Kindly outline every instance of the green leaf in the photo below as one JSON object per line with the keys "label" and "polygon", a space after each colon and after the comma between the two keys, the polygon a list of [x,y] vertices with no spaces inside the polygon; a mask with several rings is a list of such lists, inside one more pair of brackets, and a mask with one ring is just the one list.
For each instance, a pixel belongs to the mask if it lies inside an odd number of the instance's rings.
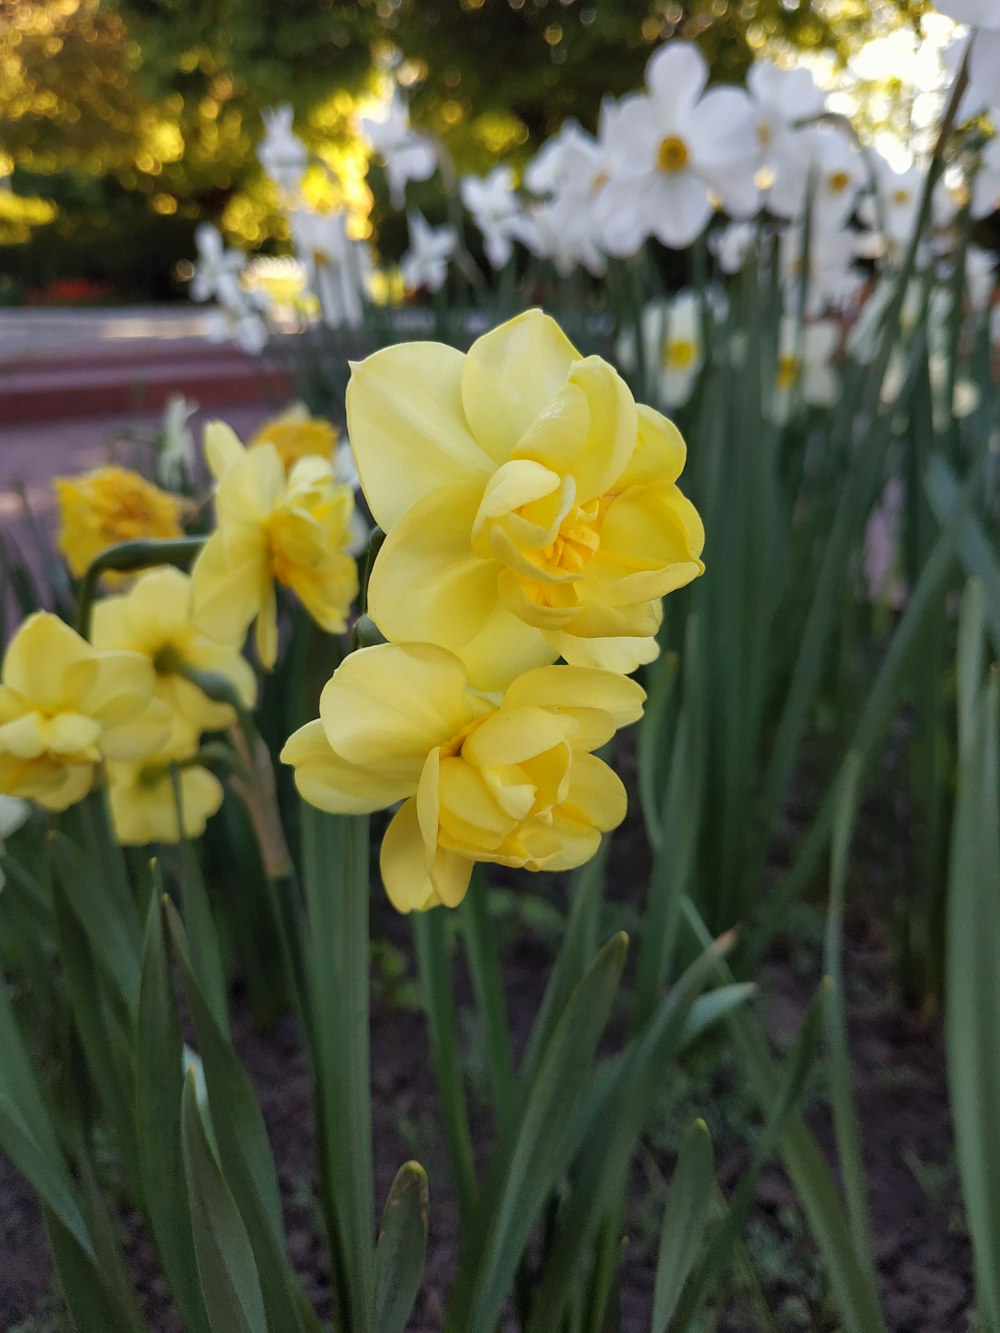
{"label": "green leaf", "polygon": [[287,1258],[279,1188],[266,1127],[249,1078],[226,1033],[220,1027],[194,973],[183,926],[169,899],[164,901],[168,928],[180,967],[204,1073],[213,1132],[223,1170],[251,1244],[270,1323],[283,1331],[315,1328],[315,1318],[307,1308]]}
{"label": "green leaf", "polygon": [[306,961],[318,1106],[318,1144],[327,1221],[336,1249],[344,1316],[353,1333],[366,1333],[372,1306],[375,1231],[369,1035],[370,958],[369,941],[369,826],[367,818],[330,816],[303,803],[301,810],[303,841],[303,876],[308,922]]}
{"label": "green leaf", "polygon": [[374,1304],[373,1328],[379,1333],[403,1333],[420,1287],[425,1261],[428,1225],[428,1186],[426,1173],[418,1162],[410,1161],[401,1167],[390,1187],[375,1253]]}
{"label": "green leaf", "polygon": [[165,1276],[189,1333],[207,1333],[208,1327],[197,1280],[190,1214],[181,1147],[180,1098],[183,1080],[182,1060],[183,1048],[165,942],[157,866],[156,887],[149,904],[143,957],[135,1051],[136,1073],[136,1107],[140,1173],[147,1214]]}
{"label": "green leaf", "polygon": [[952,836],[947,911],[947,976],[945,1022],[950,1092],[954,1117],[957,1156],[975,1263],[977,1313],[984,1333],[1000,1332],[1000,1160],[997,1155],[997,1128],[1000,1123],[1000,1053],[995,1020],[1000,1011],[1000,807],[1000,680],[995,669],[973,708],[960,760]]}
{"label": "green leaf", "polygon": [[449,1311],[448,1333],[492,1328],[497,1323],[526,1244],[562,1168],[562,1146],[566,1124],[586,1081],[596,1046],[608,1018],[626,955],[627,937],[619,933],[605,946],[572,994],[540,1062],[538,1071],[528,1093],[510,1156],[489,1212],[488,1230],[482,1244],[467,1251],[460,1264],[470,1288],[467,1300],[458,1279],[455,1287],[460,1296]]}
{"label": "green leaf", "polygon": [[83,1216],[67,1176],[61,1153],[53,1158],[39,1143],[19,1110],[8,1096],[0,1094],[0,1146],[18,1170],[28,1181],[51,1213],[84,1254],[94,1259],[93,1248]]}
{"label": "green leaf", "polygon": [[191,1209],[194,1246],[202,1294],[212,1333],[269,1333],[258,1273],[246,1228],[209,1141],[197,1106],[193,1076],[184,1081],[181,1115],[183,1161]]}
{"label": "green leaf", "polygon": [[665,1333],[689,1274],[702,1247],[702,1240],[712,1198],[714,1175],[714,1156],[710,1133],[705,1122],[698,1118],[688,1129],[681,1143],[664,1213],[656,1270],[651,1333]]}
{"label": "green leaf", "polygon": [[148,1327],[133,1311],[134,1294],[109,1291],[107,1279],[89,1249],[81,1246],[77,1237],[65,1228],[59,1218],[50,1209],[42,1207],[46,1230],[61,1290],[75,1325],[79,1333],[140,1333]]}
{"label": "green leaf", "polygon": [[134,911],[122,912],[116,899],[111,895],[102,869],[77,846],[62,834],[54,831],[50,836],[56,873],[65,889],[65,900],[86,935],[96,963],[120,1002],[126,1015],[134,1016],[138,1002],[140,966],[140,940]]}

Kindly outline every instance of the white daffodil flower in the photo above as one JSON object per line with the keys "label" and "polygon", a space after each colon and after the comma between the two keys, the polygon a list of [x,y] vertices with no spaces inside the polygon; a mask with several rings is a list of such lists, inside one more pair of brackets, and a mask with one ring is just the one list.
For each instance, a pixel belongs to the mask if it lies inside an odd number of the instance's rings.
{"label": "white daffodil flower", "polygon": [[[769,197],[776,184],[787,186],[779,189],[776,198],[780,201],[793,193],[787,187],[788,177],[797,181],[808,168],[809,157],[808,140],[798,131],[801,125],[813,120],[824,111],[826,95],[817,87],[811,73],[803,67],[784,69],[762,61],[754,64],[747,74],[747,88],[751,101],[754,128],[758,143],[756,182],[770,208],[779,212]],[[788,216],[798,212],[796,207]]]}
{"label": "white daffodil flower", "polygon": [[425,181],[433,175],[437,162],[434,147],[426,137],[413,129],[410,124],[407,106],[397,92],[385,106],[379,119],[361,118],[360,128],[371,149],[383,160],[390,191],[390,202],[395,209],[403,208],[406,184],[411,180]]}
{"label": "white daffodil flower", "polygon": [[168,399],[163,414],[159,436],[156,469],[158,482],[169,490],[180,490],[191,467],[195,454],[194,440],[186,422],[197,410],[197,404],[189,401],[181,394],[171,394]]}
{"label": "white daffodil flower", "polygon": [[266,135],[257,146],[258,159],[265,173],[286,195],[293,196],[298,193],[309,162],[309,152],[305,144],[293,131],[293,108],[288,103],[262,112]]}
{"label": "white daffodil flower", "polygon": [[[641,333],[646,375],[650,391],[664,408],[674,408],[688,401],[705,358],[701,313],[696,295],[685,290],[671,300],[650,302],[643,309],[641,315]],[[619,338],[616,353],[622,364],[634,370],[638,370],[638,357],[632,332],[626,332]]]}
{"label": "white daffodil flower", "polygon": [[513,246],[521,221],[522,208],[514,189],[514,176],[510,167],[496,166],[484,179],[468,175],[461,180],[460,189],[462,201],[482,235],[488,261],[495,270],[503,269],[511,258]]}
{"label": "white daffodil flower", "polygon": [[826,230],[832,231],[842,226],[852,211],[859,188],[868,180],[862,157],[839,129],[828,127],[817,127],[799,131],[789,138],[787,145],[788,159],[772,183],[767,196],[767,208],[781,217],[798,219],[804,211],[808,194],[811,187],[816,211]]}
{"label": "white daffodil flower", "polygon": [[583,203],[579,203],[573,192],[567,192],[547,201],[529,207],[521,217],[517,234],[533,255],[551,261],[561,275],[566,276],[582,265],[594,276],[601,276],[606,272],[607,260],[598,243],[592,216]]}
{"label": "white daffodil flower", "polygon": [[372,268],[367,246],[348,237],[346,213],[325,214],[299,209],[291,215],[291,228],[298,259],[304,266],[309,286],[319,301],[324,322],[333,327],[357,328],[363,323],[365,286]]}
{"label": "white daffodil flower", "polygon": [[742,270],[754,248],[758,229],[750,222],[732,222],[712,232],[709,237],[709,247],[717,259],[720,267],[725,274],[732,275]]}
{"label": "white daffodil flower", "polygon": [[432,229],[420,213],[415,211],[408,214],[410,247],[401,262],[401,270],[404,283],[409,291],[423,287],[431,292],[438,292],[447,278],[448,265],[457,244],[457,233],[453,227],[444,225]]}
{"label": "white daffodil flower", "polygon": [[239,251],[227,250],[222,236],[216,227],[208,223],[201,223],[196,230],[195,238],[198,255],[188,293],[194,301],[205,302],[215,297],[230,304],[234,303],[234,292],[239,291],[239,276],[245,262],[245,256]]}
{"label": "white daffodil flower", "polygon": [[808,239],[808,257],[805,252],[806,228],[804,220],[785,228],[779,235],[779,259],[786,305],[790,309],[796,308],[801,284],[807,283],[805,312],[808,318],[815,318],[828,308],[845,309],[856,296],[863,283],[863,276],[854,268],[855,246],[851,234],[839,227],[824,222],[818,205],[814,205]]}
{"label": "white daffodil flower", "polygon": [[244,306],[221,305],[211,313],[206,332],[210,342],[231,342],[240,349],[254,356],[260,355],[267,344],[269,336],[266,322],[257,309],[248,301]]}
{"label": "white daffodil flower", "polygon": [[655,51],[646,68],[648,95],[636,94],[622,101],[606,133],[612,169],[599,205],[604,247],[617,256],[634,253],[645,238],[652,235],[669,247],[682,248],[691,244],[704,230],[717,207],[743,219],[756,212],[759,200],[754,178],[757,146],[747,94],[736,87],[716,87],[705,93],[709,67],[695,45],[675,41]]}
{"label": "white daffodil flower", "polygon": [[786,315],[780,320],[778,350],[774,381],[769,403],[769,416],[778,426],[787,423],[798,405],[830,407],[836,401],[838,382],[831,362],[840,340],[839,328],[832,320],[820,320],[801,327],[794,316]]}

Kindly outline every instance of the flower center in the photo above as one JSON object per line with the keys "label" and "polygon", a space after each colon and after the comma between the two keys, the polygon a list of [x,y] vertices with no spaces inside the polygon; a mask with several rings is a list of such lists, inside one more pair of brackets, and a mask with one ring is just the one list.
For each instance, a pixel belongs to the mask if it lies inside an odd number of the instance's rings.
{"label": "flower center", "polygon": [[558,575],[566,574],[579,575],[592,560],[600,544],[599,528],[601,519],[609,501],[609,497],[600,497],[592,500],[582,507],[578,505],[564,521],[554,541],[548,546],[528,557],[547,573]]}
{"label": "flower center", "polygon": [[665,341],[663,352],[663,365],[665,369],[673,371],[683,371],[689,369],[695,361],[697,352],[696,344],[690,340],[678,339]]}
{"label": "flower center", "polygon": [[910,191],[902,188],[897,188],[892,195],[892,202],[899,206],[904,206],[910,202],[911,198]]}
{"label": "flower center", "polygon": [[839,170],[830,174],[827,179],[828,188],[834,193],[838,194],[846,190],[850,183],[850,176],[845,170]]}
{"label": "flower center", "polygon": [[663,139],[659,146],[657,161],[659,169],[670,174],[675,174],[681,171],[687,166],[689,158],[689,152],[684,140],[677,136],[668,136]]}
{"label": "flower center", "polygon": [[789,355],[783,355],[778,358],[776,377],[776,383],[779,390],[786,391],[790,390],[796,382],[799,372],[799,359]]}

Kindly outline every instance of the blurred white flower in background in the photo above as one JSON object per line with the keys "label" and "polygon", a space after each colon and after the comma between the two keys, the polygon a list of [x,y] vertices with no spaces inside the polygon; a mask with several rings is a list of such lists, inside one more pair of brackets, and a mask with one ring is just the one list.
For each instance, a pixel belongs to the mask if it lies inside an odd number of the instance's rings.
{"label": "blurred white flower in background", "polygon": [[646,237],[653,236],[672,249],[687,247],[700,235],[719,206],[735,217],[750,217],[758,208],[758,192],[754,182],[757,148],[748,96],[741,88],[719,86],[704,92],[709,70],[702,54],[691,43],[673,42],[656,51],[645,68],[649,95],[635,94],[623,100],[607,131],[610,171],[599,205],[605,248],[615,255],[633,254]]}
{"label": "blurred white flower in background", "polygon": [[297,209],[291,216],[291,228],[298,258],[304,267],[309,286],[319,301],[324,321],[333,327],[357,328],[363,323],[365,290],[371,271],[370,254],[363,242],[352,240],[347,231],[347,215],[343,213],[324,214]]}
{"label": "blurred white flower in background", "polygon": [[[660,405],[669,408],[677,407],[688,401],[705,358],[701,313],[697,298],[692,291],[683,291],[671,300],[650,302],[641,311],[641,335],[645,375],[649,392],[654,393]],[[619,339],[616,353],[622,364],[636,372],[639,368],[639,359],[633,332],[627,330]]]}
{"label": "blurred white flower in background", "polygon": [[813,208],[807,227],[805,218],[784,228],[779,235],[779,262],[786,303],[793,307],[798,302],[801,283],[806,282],[805,314],[810,317],[817,316],[829,308],[840,310],[847,308],[856,297],[865,280],[854,266],[855,244],[852,234],[826,221],[818,202]]}
{"label": "blurred white flower in background", "polygon": [[786,315],[780,320],[775,377],[769,404],[769,415],[776,424],[785,425],[798,405],[830,407],[836,400],[838,384],[832,361],[842,336],[838,327],[832,320],[820,320],[801,327],[794,316]]}
{"label": "blurred white flower in background", "polygon": [[754,249],[757,233],[755,225],[750,222],[732,222],[710,233],[708,245],[715,255],[723,272],[730,275],[741,271]]}
{"label": "blurred white flower in background", "polygon": [[254,356],[260,355],[267,345],[269,334],[266,322],[259,310],[248,300],[245,304],[233,305],[222,304],[211,313],[206,332],[210,342],[231,342],[240,349]]}
{"label": "blurred white flower in background", "polygon": [[411,127],[407,107],[398,93],[394,93],[379,118],[361,118],[360,127],[363,135],[372,149],[383,161],[389,186],[391,205],[398,209],[403,206],[406,184],[411,180],[424,181],[433,176],[437,163],[435,149],[429,139]]}
{"label": "blurred white flower in background", "polygon": [[510,261],[521,218],[521,205],[514,188],[514,175],[511,168],[501,165],[494,168],[485,178],[467,176],[462,179],[460,189],[462,201],[482,235],[488,261],[495,270],[502,269]]}
{"label": "blurred white flower in background", "polygon": [[190,470],[195,454],[194,440],[187,424],[189,418],[198,410],[198,405],[179,394],[171,394],[168,399],[163,414],[157,443],[158,447],[156,470],[158,483],[171,490],[180,490],[190,475]]}
{"label": "blurred white flower in background", "polygon": [[965,272],[966,286],[969,302],[974,311],[981,312],[990,308],[996,287],[997,277],[996,267],[997,256],[994,252],[986,250],[974,245],[968,245],[965,258]]}
{"label": "blurred white flower in background", "polygon": [[409,291],[424,288],[431,292],[438,292],[447,278],[448,265],[457,245],[457,233],[453,227],[444,225],[433,229],[419,212],[413,211],[408,214],[410,247],[401,262],[401,270],[404,283]]}
{"label": "blurred white flower in background", "polygon": [[299,190],[309,162],[309,150],[293,131],[293,108],[286,103],[275,108],[264,110],[262,114],[265,127],[265,135],[258,145],[257,152],[258,159],[265,173],[286,195],[295,196]]}
{"label": "blurred white flower in background", "polygon": [[201,303],[215,297],[235,305],[239,289],[239,279],[246,257],[241,251],[227,250],[222,236],[218,229],[209,223],[202,223],[196,228],[195,237],[197,256],[189,290],[192,299]]}

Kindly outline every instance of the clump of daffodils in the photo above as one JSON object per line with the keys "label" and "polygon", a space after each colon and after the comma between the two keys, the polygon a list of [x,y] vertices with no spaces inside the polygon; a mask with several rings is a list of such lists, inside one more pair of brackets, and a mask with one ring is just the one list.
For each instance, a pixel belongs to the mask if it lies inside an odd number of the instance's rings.
{"label": "clump of daffodils", "polygon": [[467,355],[435,343],[412,343],[379,351],[354,370],[348,392],[349,431],[364,495],[387,536],[370,573],[368,613],[388,642],[355,652],[342,663],[321,694],[320,717],[293,734],[282,753],[305,800],[330,812],[362,813],[401,803],[382,842],[381,871],[388,896],[401,912],[460,903],[476,861],[554,871],[582,865],[625,816],[626,793],[615,773],[592,753],[641,715],[645,693],[627,674],[656,656],[661,597],[701,574],[702,525],[697,513],[676,485],[686,457],[682,438],[666,417],[636,402],[613,368],[598,357],[582,357],[552,320],[535,309],[478,340]]}
{"label": "clump of daffodils", "polygon": [[329,460],[333,457],[337,442],[337,432],[331,423],[325,419],[312,417],[303,403],[296,403],[280,414],[264,422],[247,445],[250,450],[269,443],[276,449],[287,472],[302,458],[314,456]]}
{"label": "clump of daffodils", "polygon": [[[102,466],[75,477],[54,479],[54,486],[59,514],[58,546],[75,577],[82,577],[94,560],[111,547],[122,542],[145,539],[175,539],[183,536],[182,518],[185,504],[183,499],[159,489],[135,471],[117,466]],[[110,572],[104,576],[112,584],[125,582],[127,575]]]}

